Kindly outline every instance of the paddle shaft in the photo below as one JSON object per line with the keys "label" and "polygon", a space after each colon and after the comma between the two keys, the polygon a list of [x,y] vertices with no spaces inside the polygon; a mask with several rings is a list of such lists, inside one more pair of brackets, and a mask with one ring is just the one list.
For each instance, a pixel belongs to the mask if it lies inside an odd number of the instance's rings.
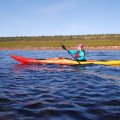
{"label": "paddle shaft", "polygon": [[80,64],[80,63],[75,56],[71,54],[69,50],[67,49],[66,48],[63,44],[61,44],[62,48],[68,52],[76,61]]}

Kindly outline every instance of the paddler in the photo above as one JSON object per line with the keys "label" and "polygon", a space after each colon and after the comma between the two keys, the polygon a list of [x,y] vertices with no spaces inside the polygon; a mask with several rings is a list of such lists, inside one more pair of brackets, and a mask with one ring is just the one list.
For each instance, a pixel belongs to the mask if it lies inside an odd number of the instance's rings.
{"label": "paddler", "polygon": [[86,53],[84,48],[84,44],[79,44],[77,48],[77,50],[69,50],[70,53],[75,56],[75,58],[79,61],[86,61],[85,57]]}

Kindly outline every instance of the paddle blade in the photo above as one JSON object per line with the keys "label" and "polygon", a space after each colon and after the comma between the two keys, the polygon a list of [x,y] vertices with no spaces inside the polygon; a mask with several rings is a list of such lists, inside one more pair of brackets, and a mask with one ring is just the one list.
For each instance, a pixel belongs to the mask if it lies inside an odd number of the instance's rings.
{"label": "paddle blade", "polygon": [[61,44],[61,47],[65,50],[67,50],[63,44]]}

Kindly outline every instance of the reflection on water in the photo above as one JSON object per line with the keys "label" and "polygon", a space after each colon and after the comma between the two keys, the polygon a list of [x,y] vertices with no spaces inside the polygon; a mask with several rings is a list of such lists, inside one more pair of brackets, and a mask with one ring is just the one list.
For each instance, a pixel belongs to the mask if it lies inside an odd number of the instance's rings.
{"label": "reflection on water", "polygon": [[[87,65],[79,65],[81,66],[75,65],[71,66],[65,65],[60,66],[62,65],[51,65],[53,64],[49,65],[44,64],[46,65],[34,65],[20,64],[16,64],[14,65],[13,66],[13,71],[16,75],[16,73],[20,73],[21,70],[26,70],[41,71],[54,71],[52,72],[58,71],[56,72],[65,71],[69,71],[73,72],[71,71],[83,72],[85,74],[89,74],[91,76],[95,76],[105,79],[112,79],[117,80],[118,84],[120,82],[120,78],[116,76],[113,76],[109,74],[103,74],[93,71],[84,71],[86,70],[86,66],[89,66]],[[92,67],[93,66],[95,65],[88,65]]]}
{"label": "reflection on water", "polygon": [[36,66],[36,64],[32,65],[26,64],[16,64],[12,66],[12,68],[14,72],[27,69],[29,70],[42,71],[42,70],[45,71],[84,71],[85,70],[85,66],[81,65],[80,66],[76,65],[69,66],[67,65],[57,65],[51,64],[47,65],[45,64],[41,65],[37,64]]}
{"label": "reflection on water", "polygon": [[[120,67],[118,66],[91,65],[81,66],[51,65],[24,65],[18,64],[13,60],[6,56],[6,53],[10,53],[15,54],[14,52],[16,52],[23,55],[23,56],[27,54],[31,57],[31,53],[35,58],[35,52],[37,57],[39,51],[31,51],[33,52],[25,51],[2,51],[0,69],[0,120],[6,120],[8,119],[13,120],[26,119],[30,120],[34,119],[53,120],[94,120],[92,119],[99,120],[120,120]],[[97,52],[93,52],[94,56],[92,57],[97,59],[98,53],[100,58],[104,53],[104,59],[107,55],[107,58],[112,57],[112,55],[105,51],[100,51],[103,54],[99,54],[99,51]],[[115,51],[113,56],[117,55],[119,51]],[[60,54],[66,55],[62,50]],[[51,51],[54,56],[56,51]],[[46,51],[41,51],[41,54]],[[118,59],[120,58],[115,57]]]}

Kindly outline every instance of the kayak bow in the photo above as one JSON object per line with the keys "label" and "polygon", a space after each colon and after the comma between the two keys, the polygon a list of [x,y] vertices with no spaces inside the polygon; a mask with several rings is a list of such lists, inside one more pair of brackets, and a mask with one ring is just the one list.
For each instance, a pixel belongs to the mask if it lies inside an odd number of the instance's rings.
{"label": "kayak bow", "polygon": [[[54,64],[69,65],[79,65],[79,63],[77,61],[69,59],[63,58],[56,58],[42,59],[28,58],[20,56],[12,55],[10,55],[10,57],[23,64]],[[87,65],[91,64],[95,64],[110,65],[120,65],[120,60],[116,60],[102,61],[89,60],[87,61],[81,61],[80,64]]]}

